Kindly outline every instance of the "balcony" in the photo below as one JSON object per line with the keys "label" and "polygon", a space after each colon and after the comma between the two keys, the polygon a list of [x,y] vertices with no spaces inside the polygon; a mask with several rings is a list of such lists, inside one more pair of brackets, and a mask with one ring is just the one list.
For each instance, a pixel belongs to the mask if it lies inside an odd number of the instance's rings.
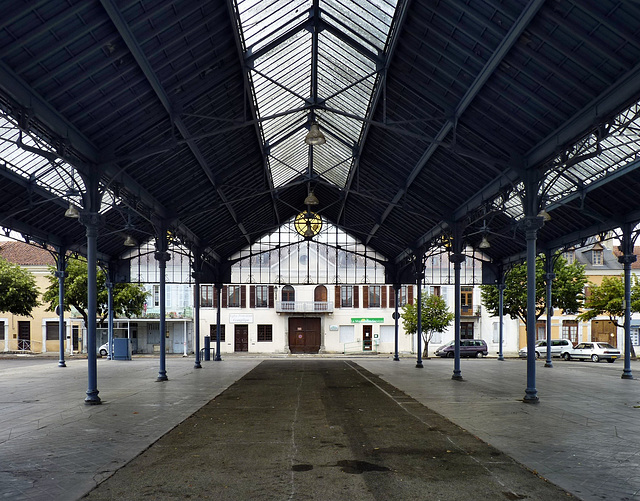
{"label": "balcony", "polygon": [[465,317],[471,316],[480,317],[481,315],[481,306],[477,306],[476,305],[475,310],[473,306],[468,306],[462,305],[461,308],[461,316],[467,316]]}
{"label": "balcony", "polygon": [[333,302],[321,301],[276,301],[276,311],[279,313],[333,313],[334,309],[334,305]]}

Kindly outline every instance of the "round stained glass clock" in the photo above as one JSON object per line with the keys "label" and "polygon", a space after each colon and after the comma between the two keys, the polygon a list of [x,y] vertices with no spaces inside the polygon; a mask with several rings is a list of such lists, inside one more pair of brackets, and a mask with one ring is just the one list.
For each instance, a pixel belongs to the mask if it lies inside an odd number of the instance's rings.
{"label": "round stained glass clock", "polygon": [[294,222],[294,226],[296,231],[307,240],[312,238],[319,233],[322,227],[322,221],[320,216],[313,212],[304,211],[297,215]]}

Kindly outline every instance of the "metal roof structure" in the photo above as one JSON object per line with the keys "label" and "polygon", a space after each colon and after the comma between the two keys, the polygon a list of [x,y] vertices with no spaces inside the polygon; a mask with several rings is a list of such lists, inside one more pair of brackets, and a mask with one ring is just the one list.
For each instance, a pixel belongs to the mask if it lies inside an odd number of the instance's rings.
{"label": "metal roof structure", "polygon": [[[28,239],[82,252],[86,241],[84,226],[63,216],[70,202],[85,210],[88,182],[99,184],[102,196],[98,251],[103,260],[116,260],[125,254],[124,235],[147,240],[165,225],[176,240],[220,264],[305,210],[303,202],[311,190],[320,200],[315,212],[395,264],[444,241],[457,224],[467,245],[476,247],[485,235],[491,246],[482,252],[496,263],[517,259],[526,250],[522,202],[533,179],[537,206],[552,216],[537,233],[539,248],[559,248],[640,219],[639,122],[640,80],[640,3],[609,0],[446,0],[236,0],[203,2],[192,0],[41,0],[9,2],[0,21],[0,226],[23,233]],[[327,143],[311,147],[303,142],[311,124],[317,121]]]}

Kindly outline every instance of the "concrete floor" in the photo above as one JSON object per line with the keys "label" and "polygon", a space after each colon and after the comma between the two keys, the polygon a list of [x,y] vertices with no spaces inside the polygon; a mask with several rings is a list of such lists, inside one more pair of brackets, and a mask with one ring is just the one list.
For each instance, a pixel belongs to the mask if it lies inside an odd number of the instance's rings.
{"label": "concrete floor", "polygon": [[[158,359],[139,358],[129,362],[98,360],[99,391],[104,404],[97,406],[84,406],[87,376],[85,359],[68,360],[66,368],[57,368],[57,360],[40,358],[0,359],[0,498],[16,500],[73,500],[81,497],[180,424],[211,400],[260,364],[261,358],[228,356],[221,362],[203,362],[203,369],[193,369],[193,358],[168,358],[167,363],[168,382],[157,383]],[[620,380],[622,364],[554,361],[553,369],[538,364],[539,405],[523,404],[526,368],[524,360],[462,360],[463,382],[451,380],[452,360],[425,359],[425,369],[416,369],[414,361],[407,358],[397,362],[381,357],[362,357],[352,361],[371,373],[370,379],[388,393],[387,382],[564,489],[585,500],[605,499],[640,500],[640,380]],[[640,377],[640,363],[632,363],[635,376]]]}

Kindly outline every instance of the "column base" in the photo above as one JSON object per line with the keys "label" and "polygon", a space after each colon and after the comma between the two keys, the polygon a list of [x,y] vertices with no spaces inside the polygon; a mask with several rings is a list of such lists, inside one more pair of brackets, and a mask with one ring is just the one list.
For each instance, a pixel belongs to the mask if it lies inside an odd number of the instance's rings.
{"label": "column base", "polygon": [[464,381],[464,379],[461,374],[453,374],[451,378],[452,380],[459,381]]}
{"label": "column base", "polygon": [[422,362],[417,362],[415,367],[418,368],[422,368],[424,367]]}
{"label": "column base", "polygon": [[65,362],[64,360],[60,360],[58,363],[58,367],[67,367]]}
{"label": "column base", "polygon": [[393,359],[393,361],[400,361],[399,357],[398,356],[394,356]]}
{"label": "column base", "polygon": [[222,358],[218,355],[217,354],[214,360],[215,361],[222,361]]}
{"label": "column base", "polygon": [[497,359],[497,360],[502,361],[506,360],[505,359],[503,355],[499,355]]}
{"label": "column base", "polygon": [[530,389],[525,390],[525,397],[523,398],[523,402],[526,403],[531,403],[535,404],[539,403],[539,399],[537,395],[537,390],[533,389],[534,390],[528,390]]}
{"label": "column base", "polygon": [[197,361],[194,365],[194,368],[197,369],[201,369],[202,367],[201,363],[199,362],[201,361]]}
{"label": "column base", "polygon": [[165,372],[165,374],[159,373],[156,380],[158,382],[168,381],[168,377],[167,376]]}
{"label": "column base", "polygon": [[621,379],[634,379],[633,375],[632,374],[631,370],[627,371],[629,372],[626,371],[625,370],[621,376]]}
{"label": "column base", "polygon": [[544,367],[547,367],[552,368],[553,366],[554,365],[550,362],[545,362]]}
{"label": "column base", "polygon": [[98,405],[102,403],[97,390],[93,391],[87,391],[86,393],[87,395],[84,401],[86,406],[87,405]]}

